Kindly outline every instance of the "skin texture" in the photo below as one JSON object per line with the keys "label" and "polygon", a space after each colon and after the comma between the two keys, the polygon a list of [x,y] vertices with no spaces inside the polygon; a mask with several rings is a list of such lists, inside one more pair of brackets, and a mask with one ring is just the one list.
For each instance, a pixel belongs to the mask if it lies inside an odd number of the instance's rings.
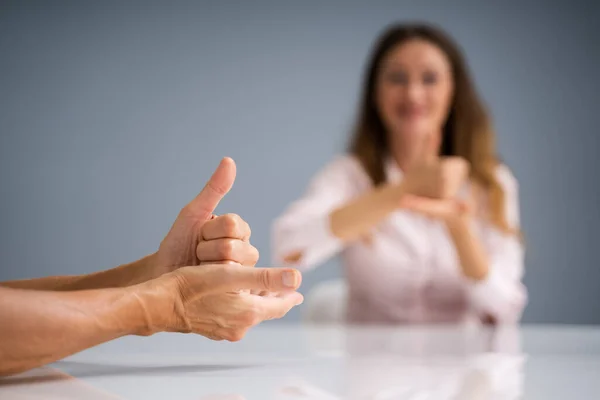
{"label": "skin texture", "polygon": [[88,275],[41,278],[0,283],[0,375],[14,374],[52,362],[90,347],[126,335],[151,335],[158,332],[196,333],[214,340],[239,341],[249,329],[262,321],[282,317],[293,307],[303,301],[302,295],[296,291],[301,282],[301,274],[295,269],[253,268],[258,259],[258,251],[249,242],[251,234],[249,225],[234,213],[216,217],[212,212],[234,183],[236,169],[233,160],[226,158],[221,163],[200,194],[181,210],[175,222],[155,253],[132,263]]}
{"label": "skin texture", "polygon": [[[464,275],[474,280],[485,279],[489,269],[486,253],[472,229],[472,220],[476,206],[475,198],[462,199],[457,197],[458,190],[468,177],[468,163],[460,157],[439,157],[442,129],[450,109],[454,88],[449,60],[437,46],[420,39],[412,39],[398,46],[387,55],[377,78],[376,103],[387,130],[391,153],[404,173],[404,178],[399,185],[384,184],[330,214],[331,229],[334,235],[346,241],[355,240],[367,236],[369,230],[399,208],[415,211],[446,224],[459,258]],[[288,255],[287,262],[297,262],[302,256],[301,252]]]}
{"label": "skin texture", "polygon": [[[158,332],[175,332],[199,334],[211,339],[236,341],[242,339],[248,329],[262,321],[281,317],[294,306],[302,302],[302,296],[296,292],[301,280],[299,273],[293,269],[249,268],[238,265],[208,265],[200,267],[184,267],[153,280],[132,287],[61,292],[0,288],[0,318],[3,322],[0,332],[0,375],[7,375],[25,371],[60,359],[95,345],[127,335],[151,335]],[[243,289],[263,290],[278,292],[278,296],[263,297],[238,291]]]}

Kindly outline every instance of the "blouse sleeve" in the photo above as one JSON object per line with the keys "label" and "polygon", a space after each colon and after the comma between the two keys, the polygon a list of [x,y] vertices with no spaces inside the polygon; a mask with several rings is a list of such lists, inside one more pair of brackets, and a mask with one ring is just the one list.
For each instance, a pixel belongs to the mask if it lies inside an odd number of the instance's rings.
{"label": "blouse sleeve", "polygon": [[[481,317],[490,317],[498,323],[515,323],[519,321],[527,301],[527,291],[522,282],[524,271],[524,247],[520,237],[515,234],[506,233],[487,225],[484,230],[483,240],[488,253],[490,268],[488,275],[485,280],[470,283],[470,295],[472,306]],[[505,192],[505,198],[507,222],[515,229],[520,229],[520,222],[518,192],[518,182],[507,167],[503,166],[498,169],[498,179]]]}
{"label": "blouse sleeve", "polygon": [[305,270],[316,266],[339,252],[344,246],[343,241],[332,234],[330,224],[330,215],[332,211],[346,203],[357,194],[357,185],[365,181],[366,176],[357,160],[350,156],[344,156],[336,159],[319,172],[311,181],[304,195],[289,206],[273,223],[271,234],[272,254],[273,262],[277,265],[285,264]]}

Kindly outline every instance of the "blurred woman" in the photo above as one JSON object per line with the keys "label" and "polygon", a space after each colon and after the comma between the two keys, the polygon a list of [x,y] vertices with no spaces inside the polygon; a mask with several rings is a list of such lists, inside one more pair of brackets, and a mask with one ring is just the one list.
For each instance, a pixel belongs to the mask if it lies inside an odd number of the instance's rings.
{"label": "blurred woman", "polygon": [[384,32],[376,44],[366,71],[357,123],[348,153],[333,160],[313,178],[304,196],[290,205],[275,222],[272,231],[275,262],[309,270],[340,252],[348,286],[347,322],[355,323],[457,323],[475,320],[485,323],[514,323],[519,321],[528,295],[522,283],[524,251],[520,238],[518,184],[508,167],[499,161],[495,151],[494,133],[490,118],[476,91],[460,49],[443,31],[429,25],[394,25]]}

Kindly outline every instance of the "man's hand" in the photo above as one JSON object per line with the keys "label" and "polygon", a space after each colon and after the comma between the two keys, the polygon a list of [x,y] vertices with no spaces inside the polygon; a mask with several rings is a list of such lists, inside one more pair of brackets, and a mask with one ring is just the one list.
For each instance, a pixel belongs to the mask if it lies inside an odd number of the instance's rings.
{"label": "man's hand", "polygon": [[183,266],[193,266],[205,263],[235,263],[247,266],[254,266],[258,259],[258,251],[249,242],[251,232],[248,224],[235,214],[229,214],[217,217],[213,213],[219,202],[232,186],[235,178],[236,171],[235,164],[231,158],[224,158],[200,194],[182,209],[171,229],[160,245],[157,252],[132,263],[96,273],[73,276],[58,276],[6,282],[0,282],[0,286],[40,290],[67,291],[130,286],[150,280]]}
{"label": "man's hand", "polygon": [[253,266],[257,263],[259,256],[258,250],[249,243],[251,232],[250,226],[242,218],[235,214],[227,214],[218,217],[214,216],[202,226],[198,244],[196,248],[196,255],[201,264],[220,263],[234,263],[249,266]]}
{"label": "man's hand", "polygon": [[[240,340],[249,328],[265,320],[283,317],[293,306],[302,303],[302,294],[295,292],[301,282],[301,275],[296,269],[262,269],[220,264],[197,267],[184,267],[155,279],[131,286],[96,290],[81,290],[62,292],[0,288],[0,376],[17,373],[55,361],[88,348],[129,334],[148,335],[159,332],[193,332],[215,340]],[[262,297],[249,294],[251,289],[282,293],[275,297]]]}
{"label": "man's hand", "polygon": [[[281,318],[293,307],[302,303],[303,299],[302,295],[296,291],[301,284],[301,275],[296,269],[274,268],[248,268],[237,264],[221,265],[206,265],[201,268],[193,267],[184,267],[134,288],[143,305],[143,309],[148,310],[150,325],[142,334],[149,334],[164,331],[200,334],[213,340],[237,341],[242,339],[248,330],[262,321]],[[279,294],[270,297],[251,294],[250,291],[265,291]]]}
{"label": "man's hand", "polygon": [[234,182],[236,174],[236,167],[234,161],[229,158],[224,158],[198,196],[182,209],[168,234],[163,240],[155,257],[155,277],[183,266],[193,266],[208,262],[231,262],[249,266],[253,266],[258,259],[258,251],[249,242],[251,232],[248,224],[235,214],[229,214],[217,217],[212,214],[220,201],[230,190]]}

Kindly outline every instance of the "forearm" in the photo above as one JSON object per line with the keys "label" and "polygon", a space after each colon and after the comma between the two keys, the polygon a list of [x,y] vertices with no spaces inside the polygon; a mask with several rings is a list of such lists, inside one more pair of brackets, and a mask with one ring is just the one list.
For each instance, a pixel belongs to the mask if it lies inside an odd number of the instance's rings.
{"label": "forearm", "polygon": [[484,246],[473,230],[471,223],[468,218],[460,218],[455,220],[449,221],[446,224],[457,253],[463,273],[467,277],[477,281],[485,279],[489,272],[489,261]]}
{"label": "forearm", "polygon": [[360,197],[348,204],[332,212],[330,216],[331,220],[331,229],[333,234],[340,239],[350,241],[361,237],[368,233],[371,229],[391,213],[398,209],[403,190],[402,186],[396,185],[385,185]]}
{"label": "forearm", "polygon": [[14,374],[52,362],[88,348],[128,334],[147,334],[150,319],[146,312],[147,308],[137,292],[131,288],[122,288],[71,292],[67,293],[0,288],[0,365],[0,375]]}
{"label": "forearm", "polygon": [[0,286],[11,288],[20,289],[55,291],[68,291],[122,287],[134,285],[155,278],[155,270],[152,266],[156,256],[152,254],[134,262],[111,269],[83,275],[67,276],[58,276],[2,282],[0,282]]}

